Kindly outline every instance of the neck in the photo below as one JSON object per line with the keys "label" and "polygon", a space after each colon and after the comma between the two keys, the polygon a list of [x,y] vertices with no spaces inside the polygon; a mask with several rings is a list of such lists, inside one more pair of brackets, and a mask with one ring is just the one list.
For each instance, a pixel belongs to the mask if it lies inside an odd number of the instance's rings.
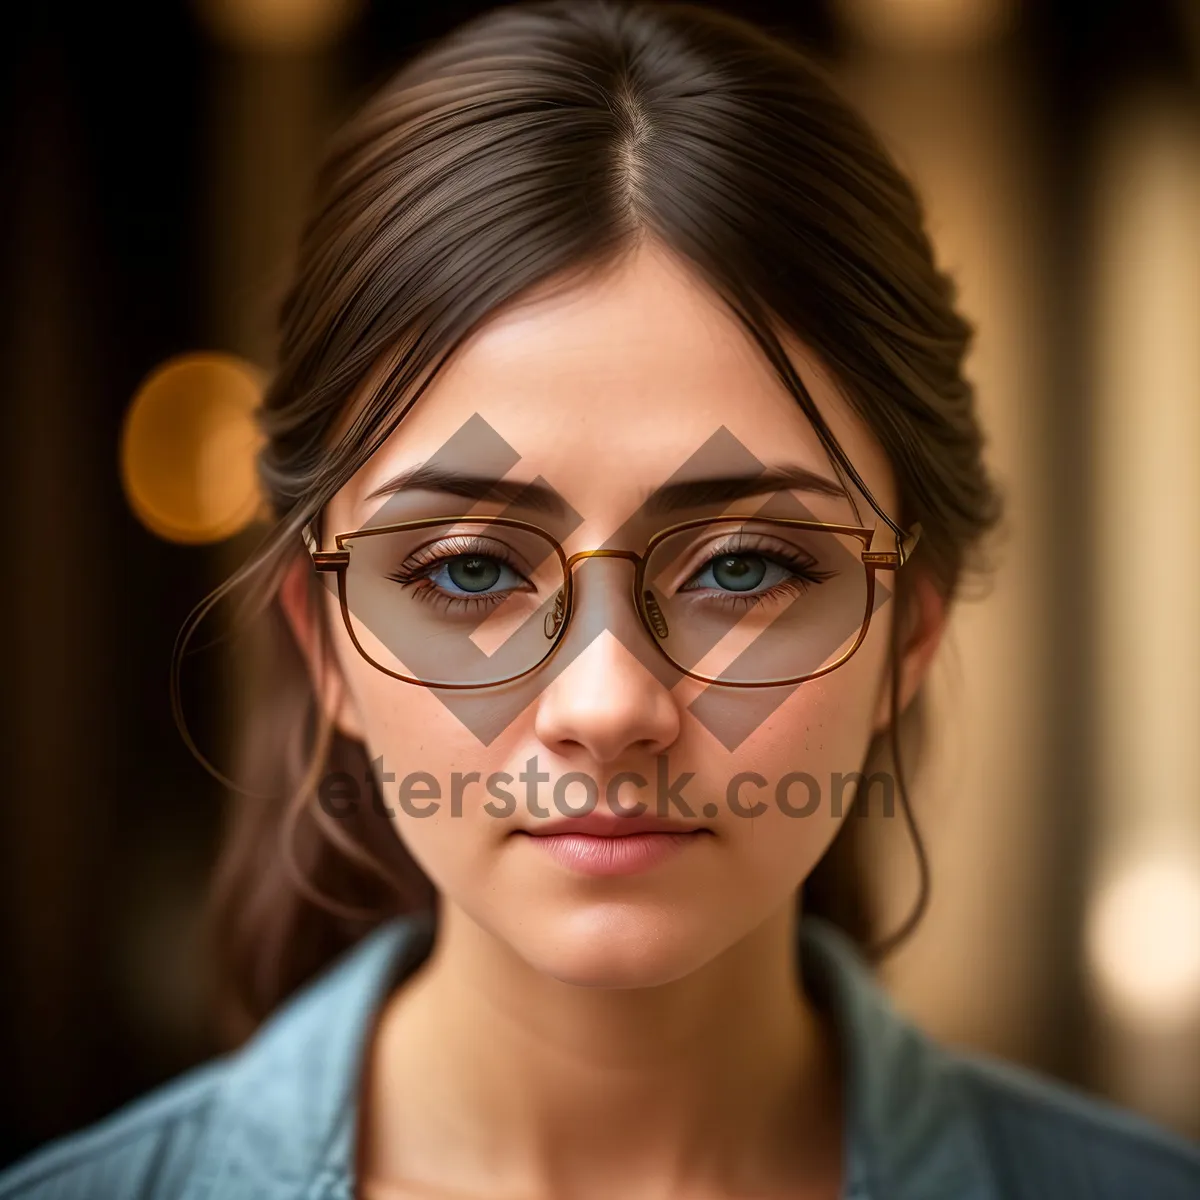
{"label": "neck", "polygon": [[637,989],[588,988],[563,983],[536,970],[461,911],[447,904],[440,915],[436,944],[428,959],[385,1005],[374,1039],[364,1097],[361,1164],[363,1180],[483,1195],[645,1197],[745,1194],[834,1195],[841,1164],[840,1088],[832,1042],[798,982],[794,909],[789,905],[698,970],[667,984]]}

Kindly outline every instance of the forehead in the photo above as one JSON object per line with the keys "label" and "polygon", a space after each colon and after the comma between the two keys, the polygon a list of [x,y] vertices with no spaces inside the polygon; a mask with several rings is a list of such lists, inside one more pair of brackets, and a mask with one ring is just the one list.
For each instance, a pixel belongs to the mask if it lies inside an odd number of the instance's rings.
{"label": "forehead", "polygon": [[[386,442],[334,501],[343,521],[360,524],[380,502],[368,495],[395,474],[430,459],[459,472],[485,471],[497,461],[511,463],[512,478],[545,480],[588,522],[610,523],[633,511],[653,488],[678,475],[743,474],[749,465],[798,465],[835,480],[834,470],[811,425],[739,321],[697,275],[671,255],[648,243],[611,270],[570,287],[542,291],[493,315],[455,353]],[[882,449],[849,407],[817,355],[793,338],[784,338],[792,362],[853,463],[882,505],[892,505],[891,473]],[[851,520],[851,509],[842,499],[806,497],[805,503],[823,519]],[[873,526],[874,514],[859,501],[863,522]]]}

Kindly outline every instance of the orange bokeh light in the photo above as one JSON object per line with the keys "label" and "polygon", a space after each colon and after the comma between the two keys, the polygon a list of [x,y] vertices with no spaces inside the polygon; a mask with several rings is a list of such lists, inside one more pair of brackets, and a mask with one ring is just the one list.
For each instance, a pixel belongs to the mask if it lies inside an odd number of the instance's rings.
{"label": "orange bokeh light", "polygon": [[254,463],[262,438],[254,417],[264,387],[260,371],[232,355],[208,352],[182,355],[161,365],[142,383],[127,412],[120,444],[120,472],[128,503],[141,522],[156,535],[174,542],[193,544],[216,542],[232,536],[252,522],[263,506]]}

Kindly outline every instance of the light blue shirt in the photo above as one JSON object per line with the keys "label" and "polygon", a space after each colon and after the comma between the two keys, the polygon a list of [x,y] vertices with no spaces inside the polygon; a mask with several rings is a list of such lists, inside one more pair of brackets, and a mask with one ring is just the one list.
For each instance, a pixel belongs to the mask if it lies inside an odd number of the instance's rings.
{"label": "light blue shirt", "polygon": [[[848,939],[829,924],[809,917],[800,924],[799,957],[808,984],[823,996],[838,1033],[845,1062],[846,1200],[1200,1200],[1200,1147],[1125,1112],[1008,1064],[939,1047],[893,1007]],[[285,1200],[352,1200],[357,1090],[369,1028],[386,995],[425,958],[432,943],[433,921],[422,916],[399,919],[377,929],[286,1003],[241,1049],[193,1070],[81,1132],[53,1141],[0,1175],[0,1200]]]}

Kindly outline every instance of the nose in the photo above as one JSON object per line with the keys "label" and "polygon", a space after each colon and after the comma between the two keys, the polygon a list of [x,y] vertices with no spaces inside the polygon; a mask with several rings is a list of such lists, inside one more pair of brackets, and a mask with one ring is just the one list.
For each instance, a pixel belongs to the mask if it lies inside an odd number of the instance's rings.
{"label": "nose", "polygon": [[536,735],[547,748],[569,759],[586,755],[596,764],[614,763],[633,751],[651,755],[665,752],[678,738],[682,718],[669,689],[678,675],[655,648],[638,617],[630,593],[634,563],[620,558],[588,558],[576,565],[573,581],[572,615],[562,643],[555,649],[555,677],[539,696],[535,725]]}

